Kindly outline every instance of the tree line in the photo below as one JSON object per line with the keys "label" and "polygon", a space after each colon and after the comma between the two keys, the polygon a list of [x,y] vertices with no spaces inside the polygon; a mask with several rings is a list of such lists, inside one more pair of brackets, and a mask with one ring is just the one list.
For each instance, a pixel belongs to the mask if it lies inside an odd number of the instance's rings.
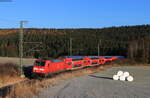
{"label": "tree line", "polygon": [[[28,28],[24,29],[24,57],[57,57],[69,55],[81,55],[103,55],[101,56],[108,55],[121,55],[126,57],[127,58],[135,60],[140,62],[144,62],[149,63],[150,61],[150,43],[149,45],[150,37],[150,25],[141,25],[137,26],[123,26],[119,27],[99,28],[83,28],[73,29],[75,28],[69,29],[46,29]],[[18,57],[19,55],[19,29],[0,29],[0,56],[5,56]],[[40,43],[36,43],[37,42],[42,42]],[[30,42],[34,42],[34,43],[30,43]]]}

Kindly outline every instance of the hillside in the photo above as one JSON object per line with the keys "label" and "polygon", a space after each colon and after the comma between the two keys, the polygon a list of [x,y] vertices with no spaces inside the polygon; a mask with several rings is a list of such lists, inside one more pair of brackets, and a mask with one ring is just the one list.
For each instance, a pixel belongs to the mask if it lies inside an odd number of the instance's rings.
{"label": "hillside", "polygon": [[[25,50],[24,56],[27,57],[41,57],[46,56],[53,57],[57,57],[65,55],[70,55],[68,54],[72,53],[72,55],[98,55],[98,48],[99,50],[99,55],[122,55],[129,58],[139,61],[149,62],[150,44],[149,46],[150,34],[150,25],[140,25],[138,26],[131,26],[113,27],[105,28],[97,29],[99,28],[94,29],[94,28],[64,29],[41,29],[33,28],[25,29],[24,32],[24,41],[27,42],[42,42],[42,44],[38,46],[37,44],[24,44],[24,52]],[[19,30],[17,29],[0,29],[0,43],[1,41],[0,48],[0,56],[7,56],[18,57],[19,47],[18,48],[19,39],[19,35],[18,37]],[[72,46],[70,46],[70,41],[72,42]],[[72,47],[72,51],[70,51],[70,47]],[[31,50],[33,47],[35,51]]]}

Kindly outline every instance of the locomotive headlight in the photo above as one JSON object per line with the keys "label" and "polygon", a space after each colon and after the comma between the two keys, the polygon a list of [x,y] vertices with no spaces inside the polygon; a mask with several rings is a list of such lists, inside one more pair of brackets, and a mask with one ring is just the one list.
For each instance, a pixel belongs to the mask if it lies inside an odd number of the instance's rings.
{"label": "locomotive headlight", "polygon": [[44,69],[39,69],[40,71],[44,71]]}
{"label": "locomotive headlight", "polygon": [[34,67],[34,70],[37,70],[39,68]]}

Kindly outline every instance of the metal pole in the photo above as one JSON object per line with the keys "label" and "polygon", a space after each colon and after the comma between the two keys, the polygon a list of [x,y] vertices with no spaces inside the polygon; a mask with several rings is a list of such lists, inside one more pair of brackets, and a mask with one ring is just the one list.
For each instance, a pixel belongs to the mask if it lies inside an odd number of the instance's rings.
{"label": "metal pole", "polygon": [[70,45],[70,56],[72,56],[72,39],[71,34],[73,33],[73,29],[69,34],[71,35],[69,35],[70,37],[70,43],[69,41]]}
{"label": "metal pole", "polygon": [[70,36],[70,56],[72,56],[72,38]]}
{"label": "metal pole", "polygon": [[98,57],[99,55],[99,41],[98,43]]}
{"label": "metal pole", "polygon": [[98,56],[100,56],[100,50],[101,40],[99,40],[98,45]]}
{"label": "metal pole", "polygon": [[20,34],[19,32],[20,38],[19,50],[20,58],[20,73],[21,77],[26,77],[24,76],[23,67],[23,26],[25,22],[26,24],[26,21],[20,21]]}

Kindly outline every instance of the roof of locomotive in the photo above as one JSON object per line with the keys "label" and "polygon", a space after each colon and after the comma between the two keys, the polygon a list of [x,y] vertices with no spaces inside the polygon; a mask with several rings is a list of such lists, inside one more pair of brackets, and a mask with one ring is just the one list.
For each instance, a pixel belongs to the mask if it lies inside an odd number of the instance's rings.
{"label": "roof of locomotive", "polygon": [[63,56],[66,58],[79,59],[81,59],[85,57],[96,58],[103,57],[108,58],[115,57],[120,58],[124,58],[124,56]]}

